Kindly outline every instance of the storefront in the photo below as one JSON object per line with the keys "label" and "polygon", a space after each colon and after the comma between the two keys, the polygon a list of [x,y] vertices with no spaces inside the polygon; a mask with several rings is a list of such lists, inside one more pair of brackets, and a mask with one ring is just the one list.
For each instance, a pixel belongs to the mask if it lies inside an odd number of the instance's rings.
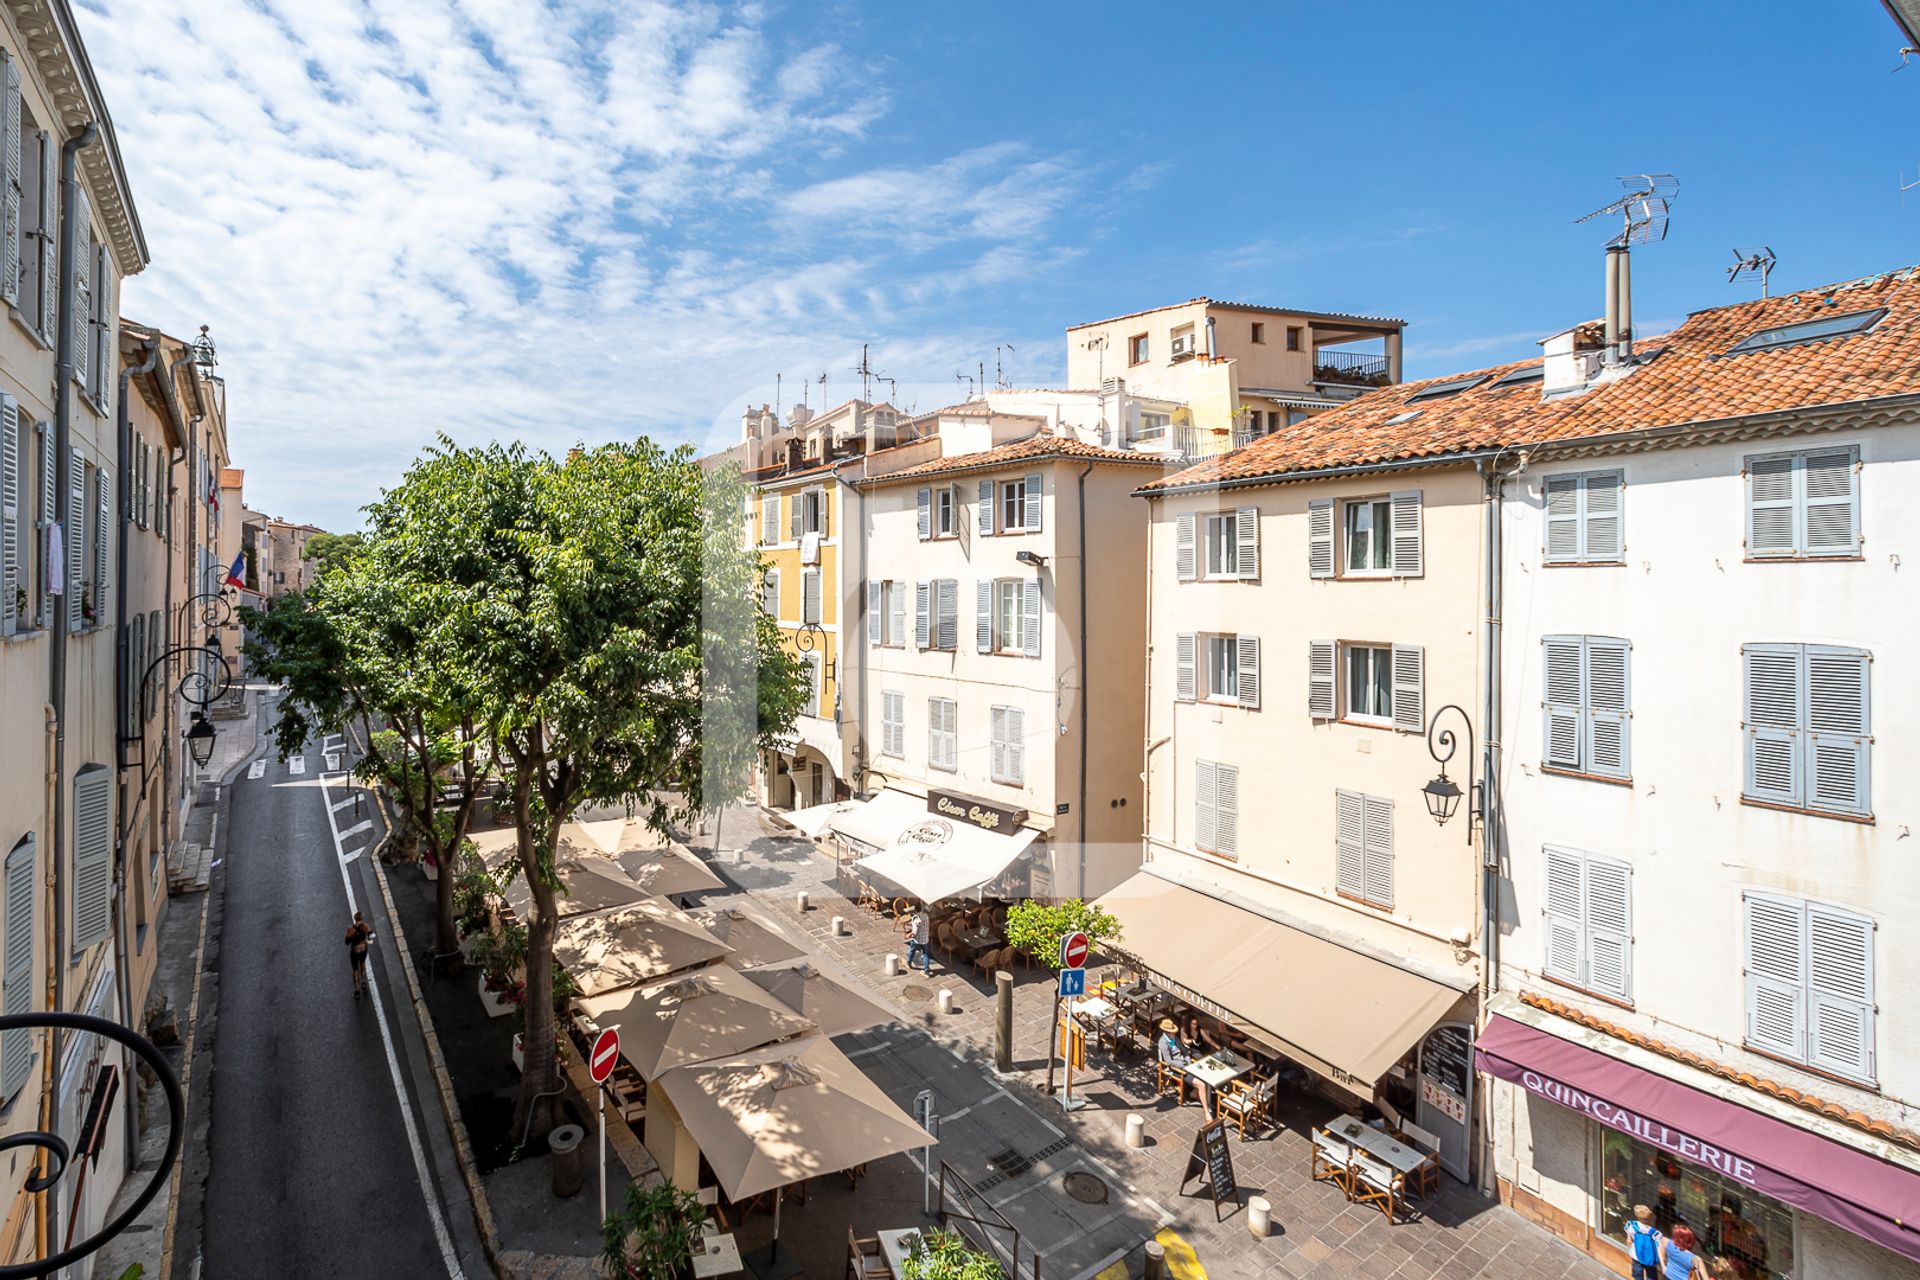
{"label": "storefront", "polygon": [[828,806],[823,828],[834,837],[842,879],[865,879],[886,891],[931,903],[957,897],[1011,901],[1034,895],[1034,846],[1041,833],[1025,823],[1025,813],[952,792],[930,790],[924,797],[888,788],[864,803]]}
{"label": "storefront", "polygon": [[1637,1205],[1647,1205],[1662,1232],[1684,1224],[1696,1234],[1704,1259],[1725,1259],[1736,1280],[1808,1280],[1920,1276],[1920,1233],[1906,1224],[1920,1221],[1920,1152],[1907,1165],[1884,1159],[1860,1147],[1880,1143],[1856,1132],[1857,1146],[1812,1127],[1826,1118],[1768,1114],[1721,1094],[1740,1089],[1707,1074],[1680,1062],[1633,1061],[1649,1052],[1570,1024],[1556,1027],[1543,1012],[1515,1005],[1490,1019],[1476,1046],[1476,1065],[1496,1080],[1494,1137],[1502,1197],[1524,1214],[1626,1274],[1625,1226]]}

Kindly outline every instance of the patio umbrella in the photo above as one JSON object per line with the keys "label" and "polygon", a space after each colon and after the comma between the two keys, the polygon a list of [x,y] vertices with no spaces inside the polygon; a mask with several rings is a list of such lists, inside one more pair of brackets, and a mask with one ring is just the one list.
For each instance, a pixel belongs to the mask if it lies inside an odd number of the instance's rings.
{"label": "patio umbrella", "polygon": [[652,1081],[664,1071],[735,1054],[812,1030],[814,1025],[727,965],[712,965],[642,986],[580,1001],[579,1006],[600,1029],[618,1028],[621,1051],[645,1080]]}
{"label": "patio umbrella", "polygon": [[757,969],[745,975],[784,1005],[817,1025],[822,1035],[831,1036],[880,1024],[901,1020],[900,1015],[822,972],[811,963],[803,962],[797,965]]}
{"label": "patio umbrella", "polygon": [[741,969],[798,959],[807,953],[804,949],[791,941],[771,923],[758,915],[738,907],[729,907],[693,913],[705,927],[735,951],[729,962]]}
{"label": "patio umbrella", "polygon": [[[654,895],[620,871],[617,866],[607,861],[566,858],[556,862],[555,870],[560,886],[556,894],[556,913],[560,918],[634,904]],[[504,900],[520,920],[525,921],[530,915],[531,891],[523,875],[513,877],[503,895]]]}
{"label": "patio umbrella", "polygon": [[647,891],[661,896],[722,889],[726,883],[688,850],[640,820],[618,813],[604,817],[583,816],[562,828],[560,851],[584,858],[597,857],[609,859]]}
{"label": "patio umbrella", "polygon": [[582,996],[593,996],[657,979],[681,970],[698,967],[730,954],[730,949],[700,926],[689,914],[660,898],[647,898],[626,907],[565,917],[558,922],[554,945],[555,958],[569,970]]}

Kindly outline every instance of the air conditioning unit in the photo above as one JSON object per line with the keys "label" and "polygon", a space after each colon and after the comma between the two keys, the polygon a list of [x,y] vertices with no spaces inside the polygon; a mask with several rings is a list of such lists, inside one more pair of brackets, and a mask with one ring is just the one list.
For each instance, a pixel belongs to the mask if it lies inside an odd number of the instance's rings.
{"label": "air conditioning unit", "polygon": [[1194,336],[1189,333],[1173,337],[1171,342],[1170,349],[1173,358],[1191,357],[1194,353]]}

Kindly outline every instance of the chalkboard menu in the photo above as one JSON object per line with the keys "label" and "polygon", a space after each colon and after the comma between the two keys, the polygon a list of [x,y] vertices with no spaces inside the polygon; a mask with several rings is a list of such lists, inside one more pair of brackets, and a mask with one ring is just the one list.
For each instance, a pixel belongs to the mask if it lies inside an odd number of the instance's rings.
{"label": "chalkboard menu", "polygon": [[1228,1202],[1238,1205],[1238,1193],[1225,1126],[1223,1122],[1216,1121],[1203,1127],[1195,1136],[1187,1170],[1182,1180],[1183,1186],[1198,1176],[1206,1181],[1216,1207],[1216,1222],[1223,1219],[1222,1204]]}
{"label": "chalkboard menu", "polygon": [[1421,1063],[1422,1074],[1444,1089],[1461,1098],[1468,1097],[1470,1074],[1470,1029],[1463,1025],[1446,1025],[1435,1029],[1428,1037],[1423,1047]]}

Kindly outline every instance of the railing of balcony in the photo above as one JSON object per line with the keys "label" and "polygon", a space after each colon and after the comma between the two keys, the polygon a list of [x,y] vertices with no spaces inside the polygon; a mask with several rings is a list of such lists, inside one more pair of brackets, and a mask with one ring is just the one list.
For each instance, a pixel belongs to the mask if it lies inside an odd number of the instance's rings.
{"label": "railing of balcony", "polygon": [[1316,350],[1314,357],[1314,380],[1366,386],[1384,386],[1388,384],[1388,363],[1384,354],[1350,352],[1335,350]]}

